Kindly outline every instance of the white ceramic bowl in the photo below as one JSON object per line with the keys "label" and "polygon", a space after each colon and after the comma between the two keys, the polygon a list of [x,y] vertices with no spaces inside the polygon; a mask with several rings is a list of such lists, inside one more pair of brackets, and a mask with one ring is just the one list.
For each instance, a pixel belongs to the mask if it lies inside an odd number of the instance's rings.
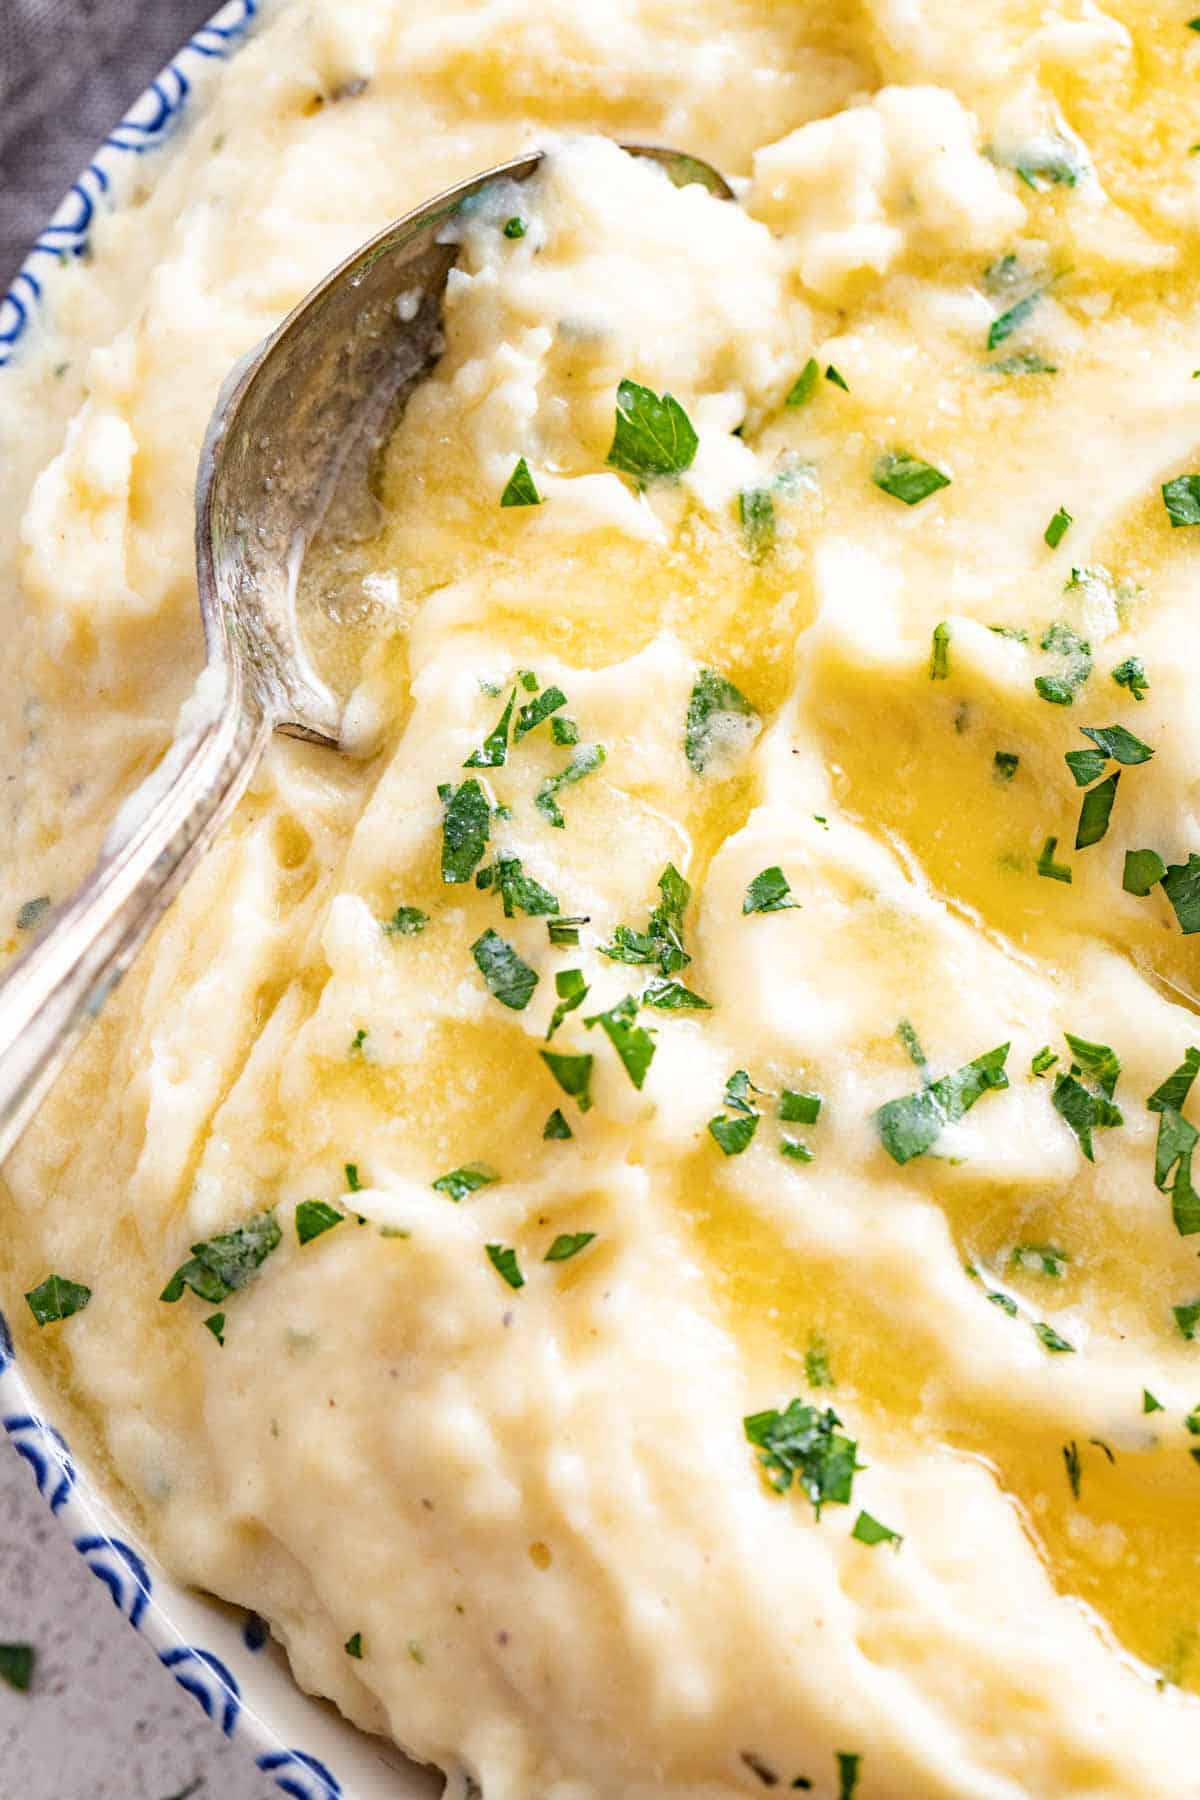
{"label": "white ceramic bowl", "polygon": [[[105,1584],[115,1605],[158,1655],[159,1660],[226,1736],[238,1739],[278,1788],[296,1800],[424,1800],[443,1791],[443,1779],[415,1768],[391,1745],[356,1732],[331,1706],[301,1694],[262,1620],[174,1584],[132,1530],[111,1509],[52,1422],[40,1412],[14,1360],[11,1333],[0,1315],[0,1422],[17,1455],[27,1461],[41,1494],[94,1575]],[[55,283],[65,263],[85,252],[97,214],[120,208],[136,178],[143,186],[172,139],[197,117],[223,61],[234,55],[253,27],[261,0],[231,0],[183,47],[113,131],[69,191],[0,302],[0,407],[4,399],[4,368],[31,348],[39,330],[39,315],[53,310]],[[466,1779],[454,1776],[445,1791],[448,1800],[466,1794]]]}

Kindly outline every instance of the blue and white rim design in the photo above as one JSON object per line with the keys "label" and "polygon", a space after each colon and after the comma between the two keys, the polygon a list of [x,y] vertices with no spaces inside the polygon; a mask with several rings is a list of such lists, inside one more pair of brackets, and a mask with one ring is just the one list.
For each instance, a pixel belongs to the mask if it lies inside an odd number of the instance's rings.
{"label": "blue and white rim design", "polygon": [[111,133],[64,198],[51,221],[39,237],[0,304],[0,369],[10,360],[35,315],[56,265],[87,250],[96,213],[102,205],[118,203],[127,160],[161,148],[174,132],[196,84],[214,61],[225,59],[238,48],[258,11],[262,0],[228,0],[214,18],[194,35]]}
{"label": "blue and white rim design", "polygon": [[[317,1755],[288,1745],[254,1709],[245,1692],[270,1660],[267,1623],[251,1612],[237,1625],[222,1616],[219,1608],[180,1594],[141,1550],[111,1533],[103,1506],[89,1490],[61,1433],[37,1413],[31,1393],[15,1365],[11,1332],[0,1313],[0,1423],[18,1455],[27,1463],[42,1497],[61,1521],[92,1573],[104,1584],[121,1615],[154,1644],[162,1664],[226,1735],[245,1741],[259,1769],[293,1800],[341,1800],[350,1792]],[[162,148],[174,134],[198,90],[206,86],[215,65],[237,52],[264,0],[227,0],[211,21],[193,36],[111,133],[65,197],[0,302],[0,369],[10,362],[35,321],[60,269],[86,253],[98,211],[119,206],[137,159]],[[199,1615],[224,1655],[185,1640],[171,1615]],[[266,1712],[272,1711],[269,1689],[259,1680]],[[343,1743],[352,1758],[352,1734],[347,1726]],[[330,1727],[326,1736],[335,1746],[340,1732]],[[161,1603],[155,1596],[159,1583],[167,1591]]]}

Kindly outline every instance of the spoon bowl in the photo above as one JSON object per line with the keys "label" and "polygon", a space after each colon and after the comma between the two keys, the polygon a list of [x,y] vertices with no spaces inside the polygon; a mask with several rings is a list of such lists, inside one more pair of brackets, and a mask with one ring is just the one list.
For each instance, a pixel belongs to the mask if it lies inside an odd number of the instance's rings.
{"label": "spoon bowl", "polygon": [[[459,246],[449,228],[457,215],[493,183],[527,181],[546,154],[536,151],[464,181],[387,227],[329,274],[225,382],[202,446],[196,493],[196,566],[207,666],[163,763],[121,808],[94,868],[75,893],[48,914],[35,944],[0,978],[0,1161],[10,1150],[74,1046],[240,798],[274,730],[337,749],[342,708],[307,654],[297,617],[296,591],[304,556],[318,529],[363,536],[377,523],[369,479],[373,458],[442,351],[442,301]],[[629,153],[658,162],[677,186],[700,184],[722,200],[734,195],[717,170],[684,152],[627,144]]]}

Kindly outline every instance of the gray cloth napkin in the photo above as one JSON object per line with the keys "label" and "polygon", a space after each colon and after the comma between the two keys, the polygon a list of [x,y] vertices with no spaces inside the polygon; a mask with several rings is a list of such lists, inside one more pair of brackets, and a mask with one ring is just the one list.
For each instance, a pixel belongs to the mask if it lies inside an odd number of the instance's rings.
{"label": "gray cloth napkin", "polygon": [[68,187],[119,118],[180,45],[216,10],[220,0],[0,0],[0,293],[6,288],[24,255]]}

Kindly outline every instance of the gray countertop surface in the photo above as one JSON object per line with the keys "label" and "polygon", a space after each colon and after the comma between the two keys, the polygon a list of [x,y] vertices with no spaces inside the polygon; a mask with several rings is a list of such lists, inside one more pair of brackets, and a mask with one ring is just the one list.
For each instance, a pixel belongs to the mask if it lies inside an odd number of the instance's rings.
{"label": "gray countertop surface", "polygon": [[[0,1642],[29,1642],[38,1656],[31,1689],[25,1695],[0,1684],[0,1800],[228,1800],[267,1800],[275,1791],[242,1750],[231,1746],[159,1666],[152,1648],[115,1611],[102,1585],[91,1577],[37,1493],[26,1468],[0,1436]],[[0,0],[0,293],[61,196],[107,131],[178,46],[216,8],[217,0]]]}

